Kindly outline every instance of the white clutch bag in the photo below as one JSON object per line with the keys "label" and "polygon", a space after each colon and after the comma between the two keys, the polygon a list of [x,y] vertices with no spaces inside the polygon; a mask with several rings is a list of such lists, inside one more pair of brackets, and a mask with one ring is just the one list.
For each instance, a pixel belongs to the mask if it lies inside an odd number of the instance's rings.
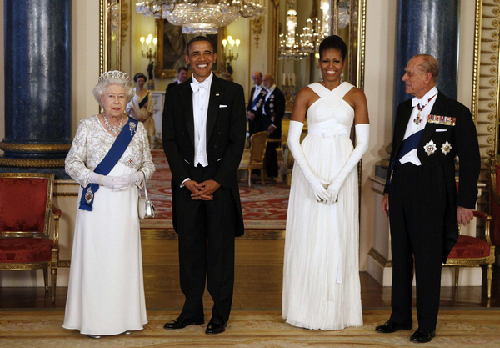
{"label": "white clutch bag", "polygon": [[138,205],[138,216],[140,219],[153,218],[155,217],[155,210],[154,206],[152,202],[148,197],[147,192],[146,182],[144,179],[144,197],[142,197],[140,188],[139,190]]}

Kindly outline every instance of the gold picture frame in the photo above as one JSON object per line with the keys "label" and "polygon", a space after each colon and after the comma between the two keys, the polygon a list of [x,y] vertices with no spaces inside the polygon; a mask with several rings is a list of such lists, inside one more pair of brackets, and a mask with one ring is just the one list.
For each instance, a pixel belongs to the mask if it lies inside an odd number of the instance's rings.
{"label": "gold picture frame", "polygon": [[[165,19],[156,19],[157,37],[156,60],[155,64],[154,71],[155,78],[175,78],[178,67],[186,67],[185,56],[187,43],[190,39],[200,34],[182,34],[182,27],[171,24]],[[215,53],[219,52],[223,52],[222,41],[226,36],[227,31],[226,27],[218,28],[218,33],[207,35],[215,45]],[[222,57],[218,56],[214,69],[214,73],[226,72]]]}

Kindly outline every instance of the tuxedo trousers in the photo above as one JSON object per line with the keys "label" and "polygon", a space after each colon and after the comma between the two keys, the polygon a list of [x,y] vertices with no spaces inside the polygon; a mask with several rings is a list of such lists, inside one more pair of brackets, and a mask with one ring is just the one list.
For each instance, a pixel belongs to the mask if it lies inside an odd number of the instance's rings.
{"label": "tuxedo trousers", "polygon": [[391,320],[401,325],[412,325],[412,289],[413,267],[415,265],[417,308],[417,318],[419,328],[435,331],[439,306],[440,294],[445,215],[445,210],[448,205],[446,192],[445,177],[440,166],[417,166],[409,163],[401,165],[398,160],[393,172],[392,186],[389,195],[389,212],[391,232],[392,262],[392,311]]}
{"label": "tuxedo trousers", "polygon": [[[203,306],[202,299],[206,281],[208,290],[213,300],[212,317],[227,322],[231,310],[234,278],[235,220],[234,201],[231,190],[222,186],[213,193],[213,200],[192,200],[190,191],[185,187],[179,190],[176,196],[176,209],[181,289],[186,298],[180,317],[189,318],[203,318]],[[191,173],[193,175],[192,179],[200,183],[211,178],[207,176],[208,170],[198,165]]]}

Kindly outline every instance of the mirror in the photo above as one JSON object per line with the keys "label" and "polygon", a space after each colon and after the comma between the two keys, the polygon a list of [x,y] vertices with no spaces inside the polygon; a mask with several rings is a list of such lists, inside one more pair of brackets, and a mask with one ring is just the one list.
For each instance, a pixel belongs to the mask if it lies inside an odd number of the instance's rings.
{"label": "mirror", "polygon": [[[278,61],[276,74],[279,84],[285,95],[287,102],[287,110],[291,109],[295,96],[299,89],[313,82],[320,81],[321,77],[318,62],[319,55],[317,50],[322,39],[334,32],[341,37],[347,45],[348,49],[343,75],[343,79],[362,88],[358,80],[362,67],[358,67],[358,57],[362,48],[364,55],[364,45],[359,45],[360,40],[364,38],[364,22],[358,24],[358,8],[365,9],[365,1],[355,0],[346,1],[338,0],[286,0],[281,2],[277,14],[279,18],[277,48],[277,57]],[[363,31],[357,28],[361,24]],[[358,36],[359,31],[363,36]],[[361,18],[365,18],[363,12]]]}

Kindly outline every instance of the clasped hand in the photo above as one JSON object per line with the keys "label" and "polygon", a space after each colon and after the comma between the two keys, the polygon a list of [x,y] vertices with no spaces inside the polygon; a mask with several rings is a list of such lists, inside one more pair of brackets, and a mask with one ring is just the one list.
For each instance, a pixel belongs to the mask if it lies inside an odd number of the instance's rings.
{"label": "clasped hand", "polygon": [[119,176],[102,176],[99,183],[99,179],[97,182],[108,188],[113,189],[121,190],[126,188],[134,184],[142,182],[143,175],[140,171],[132,174],[127,174]]}
{"label": "clasped hand", "polygon": [[319,202],[323,202],[327,204],[332,204],[337,202],[338,194],[339,188],[340,190],[341,184],[337,180],[333,180],[333,182],[329,184],[325,184],[318,178],[311,184],[312,188],[314,195],[315,193],[316,198]]}
{"label": "clasped hand", "polygon": [[201,183],[197,183],[197,182],[193,180],[189,180],[184,183],[187,189],[191,191],[191,196],[193,200],[213,200],[213,194],[221,185],[216,182],[217,181],[211,180],[207,180]]}

